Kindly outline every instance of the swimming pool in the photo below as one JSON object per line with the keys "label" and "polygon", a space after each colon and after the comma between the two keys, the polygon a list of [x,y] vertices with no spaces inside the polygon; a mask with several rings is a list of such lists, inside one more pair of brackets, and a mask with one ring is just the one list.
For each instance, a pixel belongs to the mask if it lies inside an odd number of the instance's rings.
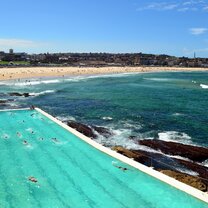
{"label": "swimming pool", "polygon": [[[197,199],[147,174],[108,155],[93,147],[56,123],[37,110],[19,110],[15,111],[0,111],[0,207],[9,208],[29,207],[58,208],[79,207],[88,208],[104,208],[108,207],[115,208],[180,208],[203,208],[208,207],[208,204]],[[33,176],[36,181],[32,180]]]}

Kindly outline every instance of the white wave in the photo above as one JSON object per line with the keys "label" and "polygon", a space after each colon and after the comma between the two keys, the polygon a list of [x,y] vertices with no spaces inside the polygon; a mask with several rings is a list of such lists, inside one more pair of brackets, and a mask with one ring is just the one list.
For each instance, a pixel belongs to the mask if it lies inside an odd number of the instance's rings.
{"label": "white wave", "polygon": [[136,74],[142,74],[139,72],[134,72],[130,73],[120,73],[106,74],[90,75],[75,76],[63,79],[62,81],[77,82],[90,79],[103,78],[112,78],[110,77],[114,78],[121,77],[132,76]]}
{"label": "white wave", "polygon": [[139,148],[139,144],[135,141],[134,140],[130,140],[129,137],[131,134],[131,130],[125,129],[113,130],[115,129],[110,129],[111,132],[112,130],[112,136],[108,138],[103,137],[102,135],[98,135],[98,138],[95,140],[99,143],[105,146],[111,146],[109,147],[116,146],[121,146],[128,149],[137,149]]}
{"label": "white wave", "polygon": [[113,118],[111,117],[102,117],[103,120],[113,120]]}
{"label": "white wave", "polygon": [[125,128],[136,129],[138,130],[142,128],[142,125],[131,121],[129,120],[125,121],[121,121],[120,123],[122,123]]}
{"label": "white wave", "polygon": [[208,159],[203,162],[201,163],[205,166],[208,167]]}
{"label": "white wave", "polygon": [[38,92],[40,93],[36,92],[38,93],[32,92],[34,93],[29,93],[29,95],[34,96],[45,95],[46,94],[53,93],[56,91],[54,90],[45,90],[47,91]]}
{"label": "white wave", "polygon": [[200,84],[200,87],[204,89],[208,89],[208,85],[202,84]]}
{"label": "white wave", "polygon": [[11,102],[7,103],[9,106],[14,107],[18,107],[20,106],[16,103],[12,103]]}
{"label": "white wave", "polygon": [[200,174],[196,172],[185,168],[178,168],[177,166],[176,170],[178,170],[180,172],[190,175],[194,176],[198,176]]}
{"label": "white wave", "polygon": [[14,81],[0,82],[0,85],[17,86],[30,86],[44,84],[52,84],[61,82],[61,80],[57,79],[53,79],[55,80],[24,80],[26,81],[21,80],[21,82]]}
{"label": "white wave", "polygon": [[168,131],[164,132],[158,133],[159,139],[165,141],[178,142],[176,143],[190,144],[191,142],[191,137],[185,133],[182,133],[174,131]]}
{"label": "white wave", "polygon": [[187,161],[191,162],[193,161],[189,159],[178,155],[170,155],[162,153],[165,155],[171,158],[173,158]]}
{"label": "white wave", "polygon": [[174,79],[164,78],[143,78],[146,80],[154,81],[161,82],[174,81]]}
{"label": "white wave", "polygon": [[76,119],[72,116],[58,116],[55,118],[63,122],[70,120],[72,121],[76,121]]}
{"label": "white wave", "polygon": [[171,115],[175,116],[183,116],[185,114],[179,113],[175,113]]}

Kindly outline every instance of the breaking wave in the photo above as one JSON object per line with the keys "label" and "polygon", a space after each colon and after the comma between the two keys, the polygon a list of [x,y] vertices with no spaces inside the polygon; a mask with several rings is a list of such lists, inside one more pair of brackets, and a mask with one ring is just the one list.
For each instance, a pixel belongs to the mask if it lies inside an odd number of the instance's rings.
{"label": "breaking wave", "polygon": [[208,89],[208,85],[202,84],[200,84],[200,87],[204,89]]}
{"label": "breaking wave", "polygon": [[185,133],[182,133],[174,131],[168,131],[164,132],[158,133],[158,136],[160,140],[167,141],[175,142],[180,143],[187,144],[191,144],[191,137]]}
{"label": "breaking wave", "polygon": [[76,119],[74,117],[70,116],[58,116],[55,118],[63,122],[65,122],[71,120],[72,121],[76,121]]}
{"label": "breaking wave", "polygon": [[30,93],[29,94],[29,95],[34,96],[38,96],[47,94],[52,93],[56,92],[54,91],[56,90],[48,90],[40,92],[34,93],[36,92]]}
{"label": "breaking wave", "polygon": [[173,81],[176,79],[164,78],[143,78],[146,80],[153,81],[162,82]]}
{"label": "breaking wave", "polygon": [[55,79],[53,80],[21,80],[20,82],[14,81],[10,81],[0,82],[0,85],[15,86],[20,86],[18,87],[25,86],[30,86],[44,84],[52,84],[61,82],[61,80]]}

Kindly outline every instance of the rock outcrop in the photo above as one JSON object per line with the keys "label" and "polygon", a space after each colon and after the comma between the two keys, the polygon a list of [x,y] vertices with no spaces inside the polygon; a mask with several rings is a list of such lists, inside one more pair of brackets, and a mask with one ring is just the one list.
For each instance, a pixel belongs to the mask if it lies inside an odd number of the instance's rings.
{"label": "rock outcrop", "polygon": [[[92,138],[92,139],[96,139],[98,136],[98,135],[99,134],[107,138],[108,137],[112,136],[112,134],[107,128],[95,126],[89,126],[78,122],[72,121],[67,121],[67,125],[70,126],[70,127],[75,129],[86,136]],[[97,134],[96,135],[96,132],[99,133]]]}
{"label": "rock outcrop", "polygon": [[11,96],[18,96],[21,97],[19,96],[26,97],[32,96],[28,93],[20,93],[16,92],[12,92],[8,94]]}
{"label": "rock outcrop", "polygon": [[184,157],[196,162],[202,162],[208,159],[208,148],[199,147],[197,146],[187,145],[179,143],[174,142],[170,142],[159,140],[153,139],[155,140],[143,140],[139,141],[139,144],[142,145],[147,146],[155,150],[158,150],[166,154],[170,155],[174,155]]}
{"label": "rock outcrop", "polygon": [[67,121],[67,125],[72,128],[73,128],[86,136],[92,138],[92,139],[96,139],[97,137],[97,136],[90,127],[84,124],[73,121]]}

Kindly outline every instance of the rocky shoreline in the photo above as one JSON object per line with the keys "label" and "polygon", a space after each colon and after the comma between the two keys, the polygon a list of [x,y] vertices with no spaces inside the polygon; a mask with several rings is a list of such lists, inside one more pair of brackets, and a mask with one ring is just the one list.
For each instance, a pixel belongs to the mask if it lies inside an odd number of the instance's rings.
{"label": "rocky shoreline", "polygon": [[[139,140],[139,145],[146,147],[154,151],[149,151],[128,149],[118,146],[111,147],[111,149],[121,154],[133,159],[138,162],[147,166],[151,167],[160,172],[198,189],[204,192],[208,192],[208,168],[200,163],[208,160],[208,148],[201,147],[173,142],[169,142],[156,139],[152,140]],[[80,123],[73,121],[66,121],[67,125],[73,128],[92,139],[97,139],[99,134],[108,139],[113,134],[107,128],[94,126],[90,126]]]}

